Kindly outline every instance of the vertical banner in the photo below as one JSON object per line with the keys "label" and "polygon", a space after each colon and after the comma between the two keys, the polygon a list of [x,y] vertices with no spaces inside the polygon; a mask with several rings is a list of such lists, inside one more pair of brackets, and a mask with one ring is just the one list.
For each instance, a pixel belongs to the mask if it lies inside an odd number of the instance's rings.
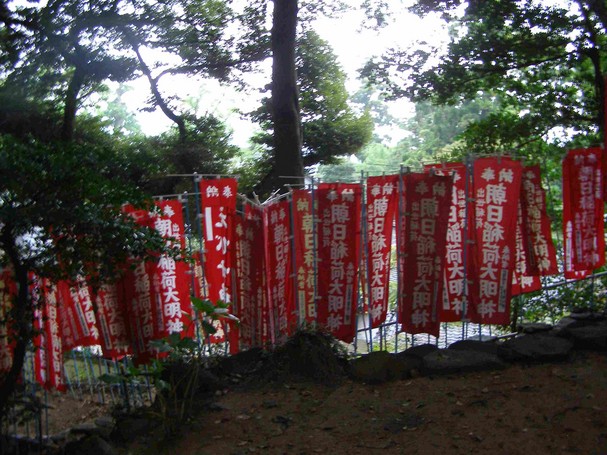
{"label": "vertical banner", "polygon": [[8,372],[12,366],[14,346],[15,344],[12,338],[12,331],[9,314],[12,308],[13,300],[17,293],[17,288],[12,274],[10,270],[6,268],[0,271],[0,374]]}
{"label": "vertical banner", "polygon": [[292,216],[295,253],[296,297],[299,313],[299,320],[308,324],[313,324],[316,319],[315,290],[315,247],[312,207],[312,199],[310,191],[302,189],[294,189],[292,193]]}
{"label": "vertical banner", "polygon": [[242,311],[246,321],[250,321],[252,332],[252,341],[255,346],[265,346],[273,342],[272,335],[274,331],[272,319],[267,299],[265,279],[265,234],[263,223],[263,209],[259,206],[248,203],[245,207],[245,218],[244,223],[245,235],[250,246],[250,267],[249,271],[251,282],[251,292],[248,298],[249,303]]}
{"label": "vertical banner", "polygon": [[603,195],[602,188],[603,183],[601,169],[602,150],[599,146],[594,148],[570,150],[563,161],[563,206],[565,254],[565,278],[577,278],[581,275],[590,274],[595,269],[605,264],[604,213]]}
{"label": "vertical banner", "polygon": [[388,305],[390,269],[391,250],[395,216],[398,202],[398,189],[399,175],[392,175],[388,176],[374,176],[367,179],[366,201],[367,207],[367,235],[366,242],[368,279],[367,279],[369,302],[369,310],[371,317],[372,328],[376,328],[386,320]]}
{"label": "vertical banner", "polygon": [[516,237],[516,229],[518,206],[521,191],[522,165],[518,162],[506,157],[498,158],[481,158],[474,161],[473,176],[473,196],[475,200],[475,230],[474,234],[477,268],[472,287],[475,304],[470,306],[470,318],[471,322],[506,325],[510,323],[510,304],[512,277],[515,265]]}
{"label": "vertical banner", "polygon": [[285,199],[272,204],[264,208],[264,225],[266,233],[266,276],[268,301],[274,318],[277,338],[284,340],[297,329],[297,317],[293,295],[292,260],[290,222],[289,212],[291,203]]}
{"label": "vertical banner", "polygon": [[79,277],[75,283],[69,283],[66,281],[59,282],[57,285],[61,306],[60,307],[60,317],[63,340],[62,346],[65,352],[79,346],[91,346],[99,344],[99,337],[90,288],[83,277]]}
{"label": "vertical banner", "polygon": [[[231,277],[231,262],[232,256],[230,252],[233,231],[232,222],[236,210],[237,181],[231,177],[212,180],[201,180],[200,185],[201,202],[203,214],[204,264],[204,273],[206,281],[206,294],[205,298],[213,302],[220,300],[226,303],[230,303],[232,299],[231,294],[232,290]],[[218,343],[225,341],[224,325],[218,321],[213,325],[218,331],[210,337],[211,342]]]}
{"label": "vertical banner", "polygon": [[551,222],[547,214],[546,199],[545,192],[541,185],[541,179],[540,166],[527,166],[523,168],[521,205],[522,213],[524,242],[530,263],[530,273],[545,276],[558,274],[558,266],[555,247],[552,239]]}
{"label": "vertical banner", "polygon": [[405,257],[405,275],[407,279],[401,284],[402,290],[399,305],[399,320],[401,324],[401,330],[412,334],[427,333],[438,337],[440,322],[438,318],[439,304],[442,300],[444,277],[444,264],[448,223],[452,198],[452,177],[438,175],[431,173],[417,173],[406,175],[404,179],[405,189],[406,236],[403,253]]}
{"label": "vertical banner", "polygon": [[[138,363],[146,363],[158,353],[150,345],[150,341],[156,339],[163,324],[158,319],[159,314],[153,282],[153,278],[157,265],[151,261],[134,264],[127,265],[124,276],[117,285],[118,295],[118,300],[123,303],[125,309],[130,340],[130,347],[135,358]],[[147,210],[136,209],[131,206],[124,206],[124,212],[140,225],[152,229],[154,228],[153,220]]]}
{"label": "vertical banner", "polygon": [[51,284],[48,280],[36,278],[34,294],[38,301],[34,323],[39,335],[34,338],[35,353],[34,361],[36,381],[46,390],[54,389],[61,392],[66,390],[63,373],[63,353],[61,327],[58,320],[59,316],[58,303],[59,299],[57,287]]}
{"label": "vertical banner", "polygon": [[427,166],[425,170],[433,169],[435,173],[439,175],[452,176],[453,180],[452,189],[452,201],[450,210],[447,230],[444,275],[444,286],[442,300],[439,310],[439,321],[444,322],[452,322],[461,321],[464,317],[464,301],[470,302],[471,296],[469,290],[465,287],[467,282],[473,274],[473,262],[470,249],[466,241],[471,238],[473,230],[473,213],[471,205],[467,200],[467,196],[469,177],[466,165],[462,163],[449,163]]}
{"label": "vertical banner", "polygon": [[516,234],[515,266],[512,276],[512,282],[511,295],[514,296],[535,291],[541,289],[541,282],[538,269],[534,270],[530,264],[532,261],[528,258],[533,255],[529,253],[531,249],[528,243],[531,239],[524,234],[525,230],[525,222],[523,218],[522,202],[525,197],[523,187],[521,197],[519,201],[517,213]]}
{"label": "vertical banner", "polygon": [[[159,338],[174,333],[179,333],[184,337],[194,337],[194,327],[190,294],[190,278],[188,274],[188,264],[184,261],[175,259],[163,254],[158,261],[153,279],[155,290],[156,303],[158,320],[163,322],[157,327]],[[168,246],[179,250],[183,253],[185,246],[183,211],[182,204],[178,200],[156,201],[157,208],[161,211],[153,217],[154,227],[166,241]]]}
{"label": "vertical banner", "polygon": [[[252,289],[250,273],[251,245],[245,235],[244,216],[237,214],[234,218],[234,229],[233,238],[234,242],[233,255],[233,291],[234,295],[232,313],[240,319],[239,336],[239,345],[241,349],[245,350],[252,347],[252,331],[250,323],[244,315],[248,303],[248,299]],[[245,325],[243,325],[243,317],[245,320]],[[231,345],[234,340],[230,340]]]}
{"label": "vertical banner", "polygon": [[200,185],[201,201],[203,213],[203,233],[205,249],[204,272],[207,284],[207,298],[213,302],[221,300],[227,303],[231,301],[230,264],[231,257],[228,253],[230,247],[232,230],[231,225],[236,205],[237,183],[235,179],[229,178],[211,180],[201,180]]}
{"label": "vertical banner", "polygon": [[95,311],[100,337],[99,341],[101,346],[103,355],[114,360],[119,359],[126,355],[131,354],[129,340],[126,311],[125,304],[118,301],[118,290],[116,284],[105,284],[99,289],[95,298]]}
{"label": "vertical banner", "polygon": [[360,260],[360,234],[361,188],[359,184],[328,183],[319,185],[317,190],[319,221],[319,244],[318,248],[319,268],[324,271],[318,275],[318,324],[328,329],[333,336],[345,342],[351,342],[355,335],[359,258]]}

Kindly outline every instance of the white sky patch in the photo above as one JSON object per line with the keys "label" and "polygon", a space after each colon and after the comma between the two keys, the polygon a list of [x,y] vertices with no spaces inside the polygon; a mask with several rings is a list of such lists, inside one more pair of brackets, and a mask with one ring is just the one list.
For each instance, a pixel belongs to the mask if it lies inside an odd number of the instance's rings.
{"label": "white sky patch", "polygon": [[[320,18],[314,22],[313,29],[330,44],[347,76],[346,87],[349,93],[353,93],[361,87],[361,83],[358,79],[358,71],[368,59],[391,48],[407,48],[420,39],[438,45],[446,43],[448,38],[445,24],[435,15],[424,19],[405,11],[395,17],[392,23],[378,31],[361,27],[365,19],[364,13],[360,11],[351,11],[338,18]],[[246,147],[252,134],[258,130],[258,126],[243,118],[237,111],[248,112],[258,107],[261,99],[258,89],[270,82],[271,72],[271,64],[269,60],[262,73],[247,76],[247,82],[252,87],[246,92],[239,92],[234,88],[221,85],[215,81],[183,76],[165,76],[161,81],[160,87],[165,94],[175,95],[182,101],[176,112],[182,112],[190,100],[198,102],[196,114],[212,113],[224,121],[232,132],[232,143],[240,147]],[[173,123],[157,108],[155,112],[137,112],[137,118],[145,135],[155,135],[167,130]],[[134,90],[124,95],[123,100],[130,106],[143,106],[150,95],[149,86],[144,78],[132,83]],[[413,105],[404,99],[388,103],[390,113],[402,122],[413,114]],[[389,137],[391,143],[395,143],[407,133],[395,127],[391,131],[382,130],[379,134]],[[150,62],[154,56],[148,55]]]}

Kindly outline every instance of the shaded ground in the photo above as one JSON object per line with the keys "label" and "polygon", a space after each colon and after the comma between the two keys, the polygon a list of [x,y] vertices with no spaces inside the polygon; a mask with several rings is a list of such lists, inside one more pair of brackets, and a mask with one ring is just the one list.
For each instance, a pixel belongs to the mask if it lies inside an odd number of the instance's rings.
{"label": "shaded ground", "polygon": [[279,386],[268,384],[249,390],[228,389],[217,396],[212,410],[206,410],[192,420],[175,441],[159,444],[149,438],[138,441],[123,449],[125,453],[184,454],[312,454],[316,453],[345,454],[398,453],[418,454],[445,453],[537,454],[568,453],[595,454],[607,453],[607,357],[603,354],[576,351],[572,361],[532,366],[514,365],[504,370],[444,377],[423,377],[373,386],[347,381],[336,387],[299,383],[286,383]]}

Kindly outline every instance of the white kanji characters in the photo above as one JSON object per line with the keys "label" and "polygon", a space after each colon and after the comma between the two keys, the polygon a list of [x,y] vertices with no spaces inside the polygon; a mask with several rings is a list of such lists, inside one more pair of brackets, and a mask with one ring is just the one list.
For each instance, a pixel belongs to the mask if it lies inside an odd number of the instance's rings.
{"label": "white kanji characters", "polygon": [[208,185],[206,189],[206,197],[211,198],[215,198],[219,197],[219,190],[216,186],[212,185]]}

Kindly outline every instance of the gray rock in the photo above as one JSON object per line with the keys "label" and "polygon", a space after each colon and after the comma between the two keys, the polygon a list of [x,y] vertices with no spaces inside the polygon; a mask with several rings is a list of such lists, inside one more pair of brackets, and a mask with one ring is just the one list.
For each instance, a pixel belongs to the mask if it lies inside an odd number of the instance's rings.
{"label": "gray rock", "polygon": [[423,358],[429,354],[438,351],[438,346],[431,344],[424,344],[420,345],[414,346],[402,352],[404,355],[421,358]]}
{"label": "gray rock", "polygon": [[565,333],[569,339],[573,341],[574,346],[579,349],[588,349],[604,351],[607,350],[607,324],[600,324],[596,325],[591,325],[567,329]]}
{"label": "gray rock", "polygon": [[422,361],[417,357],[413,357],[406,354],[406,351],[398,354],[394,354],[383,351],[375,351],[350,361],[350,373],[352,378],[356,380],[371,384],[375,384],[393,380],[405,379],[411,377],[413,370],[419,369]]}
{"label": "gray rock", "polygon": [[389,379],[389,365],[392,361],[391,354],[385,351],[374,351],[362,356],[354,359],[350,361],[350,373],[353,379],[371,384],[375,384],[385,382]]}
{"label": "gray rock", "polygon": [[573,347],[573,343],[561,337],[537,334],[538,335],[524,335],[506,341],[500,345],[498,353],[500,358],[506,361],[541,362],[557,361],[566,360],[569,356]]}
{"label": "gray rock", "polygon": [[486,342],[467,339],[458,341],[449,345],[448,349],[455,350],[467,351],[480,352],[498,356],[498,344],[491,342]]}
{"label": "gray rock", "polygon": [[584,311],[580,312],[572,312],[569,317],[576,320],[583,321],[601,321],[605,319],[605,316],[602,314],[590,311]]}
{"label": "gray rock", "polygon": [[80,434],[89,435],[98,434],[99,430],[98,426],[94,422],[86,422],[75,425],[71,429],[71,434]]}
{"label": "gray rock", "polygon": [[468,340],[486,342],[492,342],[497,341],[498,338],[496,336],[483,334],[478,334],[467,338]]}
{"label": "gray rock", "polygon": [[88,455],[92,454],[99,455],[116,455],[118,452],[106,441],[102,438],[96,435],[92,435],[79,440],[71,441],[64,446],[63,453],[66,455]]}
{"label": "gray rock", "polygon": [[521,323],[518,328],[520,332],[527,334],[547,332],[553,329],[553,325],[545,323]]}
{"label": "gray rock", "polygon": [[496,355],[483,352],[478,352],[454,349],[446,349],[442,350],[438,350],[423,357],[422,375],[439,375],[483,371],[492,370],[505,368],[506,364],[499,359]]}

